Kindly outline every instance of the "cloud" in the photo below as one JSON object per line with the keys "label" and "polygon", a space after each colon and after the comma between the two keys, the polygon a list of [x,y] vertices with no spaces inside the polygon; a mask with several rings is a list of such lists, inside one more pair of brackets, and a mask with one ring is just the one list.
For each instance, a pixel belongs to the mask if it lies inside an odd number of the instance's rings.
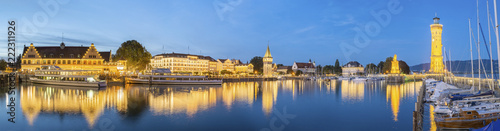
{"label": "cloud", "polygon": [[339,15],[335,15],[327,16],[324,17],[323,22],[329,22],[333,23],[334,26],[342,26],[349,25],[357,23],[357,21],[355,20],[353,15],[348,14],[346,15],[342,15],[344,16]]}

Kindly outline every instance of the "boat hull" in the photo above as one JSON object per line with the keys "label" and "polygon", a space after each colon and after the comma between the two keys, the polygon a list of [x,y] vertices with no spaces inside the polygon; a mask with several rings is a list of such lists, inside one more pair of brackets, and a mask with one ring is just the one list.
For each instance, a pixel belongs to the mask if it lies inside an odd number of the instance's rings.
{"label": "boat hull", "polygon": [[80,82],[68,81],[64,81],[46,80],[35,79],[31,79],[29,80],[33,83],[46,84],[55,85],[72,86],[90,87],[105,87],[106,85],[106,83],[104,82]]}
{"label": "boat hull", "polygon": [[452,128],[479,128],[483,127],[487,125],[493,121],[495,121],[499,118],[497,117],[495,118],[488,118],[473,120],[460,120],[436,121],[436,123],[437,127]]}

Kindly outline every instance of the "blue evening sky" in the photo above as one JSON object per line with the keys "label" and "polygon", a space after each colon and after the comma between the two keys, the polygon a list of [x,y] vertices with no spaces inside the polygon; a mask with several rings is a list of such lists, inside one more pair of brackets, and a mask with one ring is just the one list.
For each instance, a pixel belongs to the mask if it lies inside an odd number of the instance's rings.
{"label": "blue evening sky", "polygon": [[[275,63],[290,65],[295,61],[304,63],[310,59],[321,65],[333,65],[337,58],[344,64],[351,60],[356,60],[364,65],[381,61],[397,53],[399,59],[406,61],[410,66],[430,61],[431,38],[430,25],[436,13],[443,25],[443,46],[450,51],[453,60],[470,60],[469,43],[468,18],[471,18],[475,37],[477,37],[476,0],[470,0],[365,0],[165,0],[159,1],[120,0],[17,0],[15,1],[4,1],[0,6],[0,29],[5,31],[0,39],[4,44],[0,45],[0,57],[7,58],[7,20],[16,20],[17,52],[21,52],[23,46],[33,42],[36,46],[58,46],[61,42],[61,36],[64,32],[64,41],[67,46],[89,46],[94,43],[97,49],[103,51],[111,50],[114,52],[125,41],[134,39],[143,44],[152,55],[169,52],[199,54],[224,59],[239,59],[245,62],[256,56],[264,56],[268,42]],[[486,38],[488,40],[486,0],[481,0],[479,4],[480,10],[480,18]],[[497,59],[495,35],[492,29],[493,49],[494,59]],[[481,58],[488,58],[486,47],[481,45]],[[390,20],[384,15],[381,22],[374,13],[383,14],[390,13]],[[493,0],[490,1],[491,16],[493,16]],[[474,58],[478,57],[474,47]],[[369,27],[367,32],[365,27]]]}

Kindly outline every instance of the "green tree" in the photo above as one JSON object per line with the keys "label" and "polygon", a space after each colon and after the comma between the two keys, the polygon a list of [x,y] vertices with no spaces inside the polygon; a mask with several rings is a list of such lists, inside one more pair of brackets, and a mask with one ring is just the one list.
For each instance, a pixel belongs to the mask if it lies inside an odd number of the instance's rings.
{"label": "green tree", "polygon": [[293,70],[291,69],[287,69],[287,73],[286,71],[287,74],[292,74],[293,72]]}
{"label": "green tree", "polygon": [[323,67],[323,69],[322,73],[325,74],[332,74],[334,71],[334,66],[332,65],[327,65]]}
{"label": "green tree", "polygon": [[257,71],[260,75],[263,71],[263,58],[259,56],[257,56],[253,57],[250,61],[250,62],[254,67],[254,71]]}
{"label": "green tree", "polygon": [[295,74],[295,76],[299,76],[304,73],[300,70],[297,70]]}
{"label": "green tree", "polygon": [[339,75],[342,74],[342,69],[339,63],[339,61],[340,60],[336,59],[335,66],[334,65],[334,70],[335,74]]}
{"label": "green tree", "polygon": [[0,70],[6,70],[7,64],[7,62],[3,59],[1,59],[0,62]]}
{"label": "green tree", "polygon": [[221,74],[224,74],[222,75],[227,74],[234,74],[232,72],[225,70],[221,70]]}
{"label": "green tree", "polygon": [[123,59],[127,60],[127,69],[130,70],[136,70],[140,71],[145,70],[148,66],[152,57],[152,55],[147,51],[145,47],[135,40],[129,40],[125,42],[121,44],[121,45],[118,49],[113,57],[113,61],[117,61],[118,60]]}
{"label": "green tree", "polygon": [[381,60],[377,66],[377,73],[383,73],[383,71],[382,71],[384,66],[384,62],[382,61]]}
{"label": "green tree", "polygon": [[384,74],[389,73],[390,73],[390,69],[391,71],[393,57],[387,57],[385,62],[383,66],[383,72]]}
{"label": "green tree", "polygon": [[399,63],[399,67],[401,71],[401,73],[405,74],[409,74],[410,72],[410,68],[405,61],[400,60]]}
{"label": "green tree", "polygon": [[366,74],[374,74],[377,69],[377,66],[373,63],[369,63],[371,64],[367,64],[365,67],[365,70]]}
{"label": "green tree", "polygon": [[318,74],[319,75],[323,74],[322,73],[322,67],[323,66],[319,65],[317,66],[316,67],[316,71]]}

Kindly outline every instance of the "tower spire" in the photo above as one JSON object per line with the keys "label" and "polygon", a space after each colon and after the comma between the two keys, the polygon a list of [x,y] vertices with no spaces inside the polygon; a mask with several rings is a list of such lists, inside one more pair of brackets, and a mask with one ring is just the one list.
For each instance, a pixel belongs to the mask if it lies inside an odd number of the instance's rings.
{"label": "tower spire", "polygon": [[270,51],[269,46],[268,44],[266,52],[264,57],[272,57]]}

